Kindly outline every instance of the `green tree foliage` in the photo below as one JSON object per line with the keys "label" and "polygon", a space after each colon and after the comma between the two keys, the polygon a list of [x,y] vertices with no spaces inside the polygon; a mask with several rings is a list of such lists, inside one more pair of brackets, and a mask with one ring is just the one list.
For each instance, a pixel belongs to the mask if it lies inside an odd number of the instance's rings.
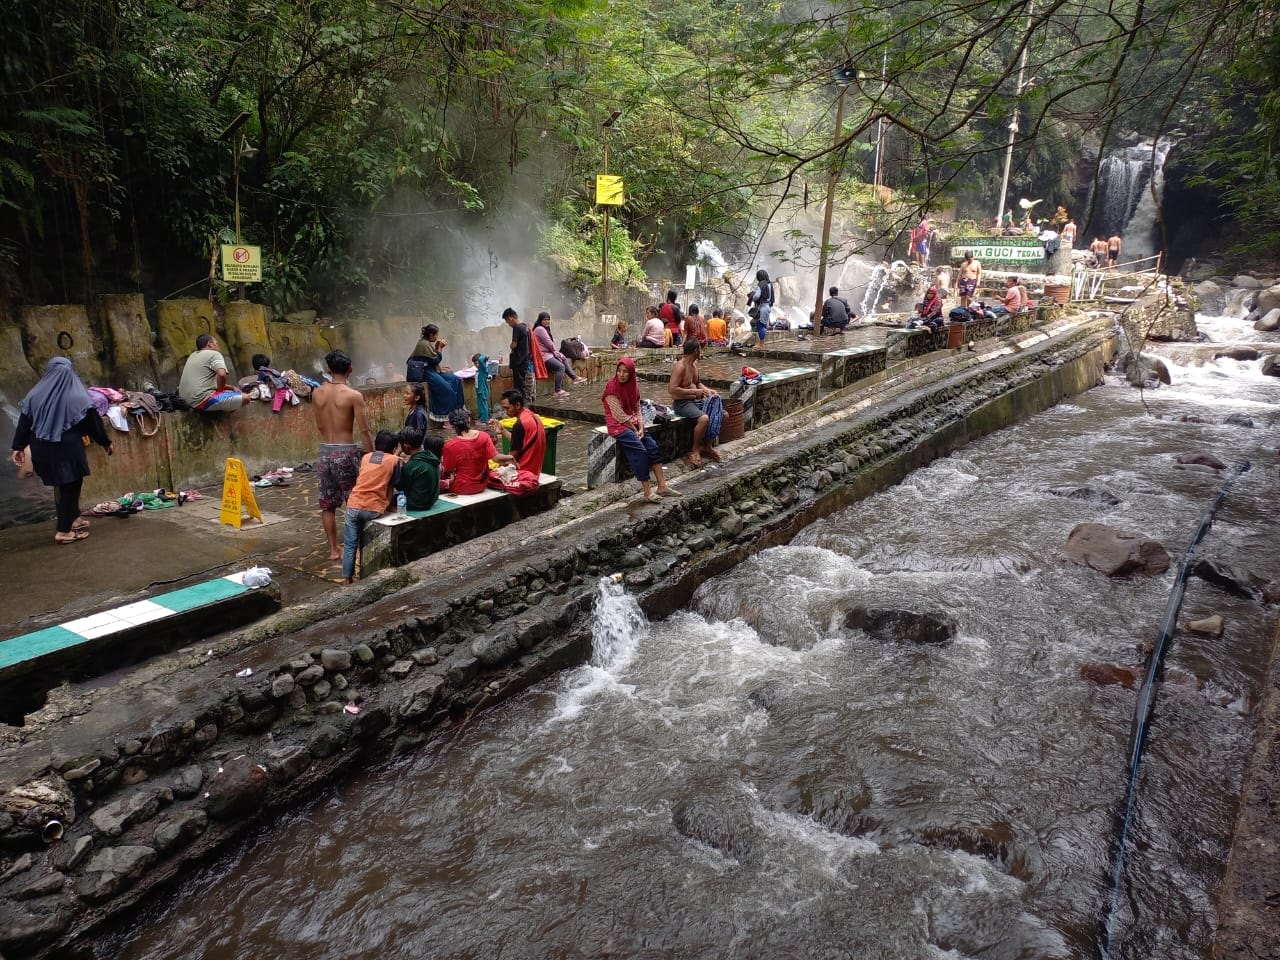
{"label": "green tree foliage", "polygon": [[[1076,170],[1083,142],[1102,150],[1127,132],[1189,132],[1202,172],[1233,208],[1264,226],[1256,241],[1276,243],[1277,32],[1274,0],[909,0],[893,5],[857,0],[816,9],[787,0],[748,5],[736,0],[651,0],[641,5],[582,0],[50,0],[17,5],[6,20],[0,81],[0,273],[28,299],[71,299],[129,284],[156,295],[205,287],[213,245],[233,235],[236,171],[244,239],[263,244],[267,271],[260,295],[278,312],[309,303],[359,303],[376,294],[408,302],[420,295],[425,279],[456,268],[451,232],[460,223],[488,223],[561,265],[576,284],[592,280],[599,237],[592,179],[604,166],[627,177],[627,204],[613,213],[615,254],[634,277],[644,257],[662,250],[684,260],[698,237],[733,238],[756,245],[772,212],[824,196],[833,169],[861,227],[853,245],[886,245],[918,213],[954,197],[975,220],[994,215],[1009,126],[1017,123],[1010,193],[1061,203],[1079,186]],[[224,140],[218,136],[241,111],[249,121]],[[888,194],[858,188],[878,171]],[[843,89],[844,121],[836,130],[833,111]]]}

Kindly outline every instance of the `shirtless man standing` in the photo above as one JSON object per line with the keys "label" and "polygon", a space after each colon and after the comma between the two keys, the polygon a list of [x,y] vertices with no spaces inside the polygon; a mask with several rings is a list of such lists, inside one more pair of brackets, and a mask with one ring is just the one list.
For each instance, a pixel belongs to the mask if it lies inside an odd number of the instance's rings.
{"label": "shirtless man standing", "polygon": [[1122,241],[1121,237],[1117,235],[1113,235],[1107,241],[1106,255],[1107,257],[1107,266],[1112,269],[1116,266],[1122,247]]}
{"label": "shirtless man standing", "polygon": [[325,358],[332,380],[313,391],[311,399],[321,444],[316,464],[316,471],[319,483],[319,505],[332,561],[342,560],[342,548],[338,541],[335,510],[345,502],[358,476],[362,454],[354,439],[354,429],[358,425],[365,449],[373,451],[373,439],[367,419],[363,395],[348,384],[352,363],[345,351],[333,350]]}
{"label": "shirtless man standing", "polygon": [[974,259],[972,251],[966,251],[962,262],[957,269],[959,299],[962,307],[968,308],[971,302],[982,275],[982,266],[981,261]]}
{"label": "shirtless man standing", "polygon": [[700,355],[700,345],[696,339],[690,338],[684,342],[682,358],[674,365],[669,382],[669,394],[672,399],[675,412],[678,416],[696,421],[692,449],[687,460],[694,467],[701,466],[702,455],[716,462],[721,459],[719,452],[705,439],[709,418],[703,411],[700,401],[708,397],[716,395],[716,391],[702,384],[699,377],[697,362]]}

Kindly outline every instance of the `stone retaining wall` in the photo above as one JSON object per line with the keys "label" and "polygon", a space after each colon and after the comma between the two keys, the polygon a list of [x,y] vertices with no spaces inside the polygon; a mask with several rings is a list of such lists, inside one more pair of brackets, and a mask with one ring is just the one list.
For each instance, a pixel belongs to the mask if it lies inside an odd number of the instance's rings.
{"label": "stone retaining wall", "polygon": [[106,923],[253,825],[351,769],[414,749],[429,737],[588,654],[588,614],[601,577],[620,572],[651,618],[685,606],[697,585],[766,547],[787,542],[805,525],[894,482],[919,466],[1092,386],[1113,350],[1108,329],[1098,322],[983,366],[970,368],[847,419],[807,424],[778,456],[743,456],[687,488],[686,498],[625,516],[609,509],[583,518],[566,532],[548,531],[532,553],[515,528],[501,532],[513,545],[466,569],[458,568],[275,641],[280,660],[252,677],[217,675],[152,726],[141,720],[87,750],[38,764],[28,756],[16,767],[38,772],[0,792],[0,947],[8,957],[51,957],[101,933]]}

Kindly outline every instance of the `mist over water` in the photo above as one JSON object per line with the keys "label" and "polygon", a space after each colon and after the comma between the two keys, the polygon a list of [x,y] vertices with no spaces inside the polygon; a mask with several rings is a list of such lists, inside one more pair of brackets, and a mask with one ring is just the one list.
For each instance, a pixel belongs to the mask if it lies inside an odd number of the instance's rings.
{"label": "mist over water", "polygon": [[[650,625],[615,584],[603,584],[593,621],[593,662],[544,682],[419,753],[322,796],[189,880],[175,902],[100,955],[131,958],[204,957],[619,957],[1090,958],[1103,901],[1134,693],[1081,681],[1084,661],[1138,663],[1137,645],[1154,638],[1174,576],[1114,581],[1063,560],[1060,545],[1077,522],[1100,521],[1161,540],[1176,561],[1222,479],[1215,472],[1178,467],[1176,453],[1201,449],[1229,462],[1259,456],[1280,413],[1280,382],[1175,364],[1173,388],[1140,394],[1114,381],[942,460],[700,586],[689,610]],[[1273,612],[1192,580],[1180,620],[1221,612],[1229,626],[1223,639],[1177,634],[1167,666],[1186,678],[1162,691],[1144,767],[1120,957],[1206,958],[1214,930],[1213,898],[1227,852]],[[1265,573],[1278,567],[1270,471],[1254,467],[1234,488],[1200,551]],[[955,622],[956,637],[941,646],[874,638],[845,624],[857,606],[939,613]],[[1247,407],[1261,429],[1223,426],[1225,413]],[[1214,423],[1177,421],[1195,413]]]}

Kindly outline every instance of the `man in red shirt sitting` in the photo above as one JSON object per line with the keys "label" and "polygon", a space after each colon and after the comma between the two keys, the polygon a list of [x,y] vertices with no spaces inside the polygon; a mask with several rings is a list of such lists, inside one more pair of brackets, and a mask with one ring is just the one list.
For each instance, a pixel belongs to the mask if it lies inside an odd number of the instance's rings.
{"label": "man in red shirt sitting", "polygon": [[537,489],[546,451],[546,438],[545,429],[539,417],[525,407],[522,394],[514,390],[508,390],[501,395],[501,404],[505,415],[509,418],[514,418],[515,422],[509,430],[501,427],[498,421],[491,421],[491,426],[498,427],[510,442],[510,454],[497,454],[494,458],[499,464],[514,464],[517,468],[517,474],[514,480],[505,483],[495,479],[492,483],[515,494],[529,493]]}

